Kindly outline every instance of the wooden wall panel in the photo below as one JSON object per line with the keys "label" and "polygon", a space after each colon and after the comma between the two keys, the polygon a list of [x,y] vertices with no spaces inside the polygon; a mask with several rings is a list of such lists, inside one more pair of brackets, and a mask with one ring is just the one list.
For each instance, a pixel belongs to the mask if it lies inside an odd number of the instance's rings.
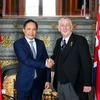
{"label": "wooden wall panel", "polygon": [[0,0],[0,17],[2,14],[2,10],[3,0]]}
{"label": "wooden wall panel", "polygon": [[90,7],[89,11],[90,11],[91,18],[96,19],[98,7],[98,0],[90,0]]}
{"label": "wooden wall panel", "polygon": [[56,15],[62,15],[62,0],[56,0]]}
{"label": "wooden wall panel", "polygon": [[17,15],[17,8],[16,5],[17,7],[16,3],[17,4],[16,0],[12,0],[11,3],[11,15]]}
{"label": "wooden wall panel", "polygon": [[18,15],[25,15],[25,4],[26,0],[19,0],[19,6]]}

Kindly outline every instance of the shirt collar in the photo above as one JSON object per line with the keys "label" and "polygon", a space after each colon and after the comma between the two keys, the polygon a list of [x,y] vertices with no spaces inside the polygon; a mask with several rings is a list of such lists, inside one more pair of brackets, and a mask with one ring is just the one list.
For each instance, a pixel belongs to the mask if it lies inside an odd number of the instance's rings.
{"label": "shirt collar", "polygon": [[66,44],[67,44],[69,39],[71,35],[71,34],[66,38],[62,38],[62,40],[66,40]]}
{"label": "shirt collar", "polygon": [[30,41],[35,41],[35,39],[29,40],[31,39],[28,39],[25,35],[25,38],[29,44]]}

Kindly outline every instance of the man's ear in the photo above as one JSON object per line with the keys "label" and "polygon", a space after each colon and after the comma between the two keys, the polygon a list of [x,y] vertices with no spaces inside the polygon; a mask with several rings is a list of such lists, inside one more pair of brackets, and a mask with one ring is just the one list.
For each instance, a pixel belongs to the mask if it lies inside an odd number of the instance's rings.
{"label": "man's ear", "polygon": [[60,31],[60,27],[58,25],[57,29],[58,27],[58,31]]}
{"label": "man's ear", "polygon": [[23,27],[23,33],[25,31]]}
{"label": "man's ear", "polygon": [[71,30],[73,30],[73,24],[71,27]]}

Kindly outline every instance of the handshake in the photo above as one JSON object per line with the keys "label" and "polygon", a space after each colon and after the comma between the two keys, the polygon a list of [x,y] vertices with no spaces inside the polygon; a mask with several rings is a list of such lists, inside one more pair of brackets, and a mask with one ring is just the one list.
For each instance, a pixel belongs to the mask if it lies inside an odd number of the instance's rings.
{"label": "handshake", "polygon": [[47,59],[46,60],[46,67],[48,68],[52,68],[55,63],[54,62],[51,58]]}

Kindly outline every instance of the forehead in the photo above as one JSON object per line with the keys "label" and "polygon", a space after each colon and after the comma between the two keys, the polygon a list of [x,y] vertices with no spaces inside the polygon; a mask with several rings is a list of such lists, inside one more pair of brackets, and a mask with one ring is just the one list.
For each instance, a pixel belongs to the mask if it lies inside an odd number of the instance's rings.
{"label": "forehead", "polygon": [[26,26],[30,26],[31,25],[35,26],[37,25],[33,22],[30,22],[26,24]]}
{"label": "forehead", "polygon": [[62,19],[60,22],[60,24],[71,24],[69,19]]}
{"label": "forehead", "polygon": [[36,30],[36,24],[34,22],[30,22],[26,24],[25,29],[28,28],[35,28]]}

